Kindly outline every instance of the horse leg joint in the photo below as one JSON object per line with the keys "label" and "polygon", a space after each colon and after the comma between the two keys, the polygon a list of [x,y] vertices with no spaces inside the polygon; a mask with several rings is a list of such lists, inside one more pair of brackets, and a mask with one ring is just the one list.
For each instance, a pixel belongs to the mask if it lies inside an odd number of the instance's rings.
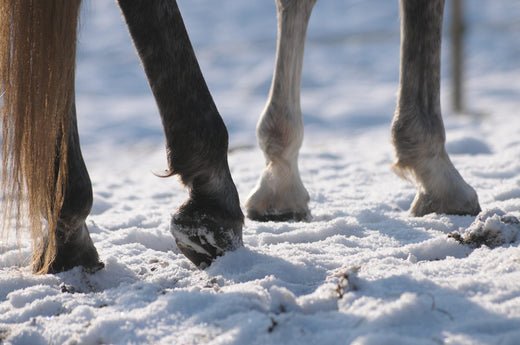
{"label": "horse leg joint", "polygon": [[298,154],[303,138],[303,125],[299,109],[295,110],[288,107],[277,107],[270,104],[262,116],[257,130],[259,143],[266,159],[266,166],[256,186],[248,198],[246,204],[247,214],[250,219],[261,221],[284,221],[288,220],[303,221],[310,220],[310,212],[308,208],[309,195],[301,180],[298,165]]}

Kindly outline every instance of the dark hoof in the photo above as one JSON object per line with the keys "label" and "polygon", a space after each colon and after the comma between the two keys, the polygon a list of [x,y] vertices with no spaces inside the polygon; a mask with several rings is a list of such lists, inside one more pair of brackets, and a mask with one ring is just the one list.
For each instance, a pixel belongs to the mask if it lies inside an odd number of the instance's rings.
{"label": "dark hoof", "polygon": [[101,261],[97,261],[97,262],[78,264],[70,265],[66,265],[54,264],[49,267],[48,274],[56,274],[68,271],[76,267],[81,267],[84,271],[85,272],[89,274],[93,274],[105,268],[105,264]]}
{"label": "dark hoof", "polygon": [[43,254],[37,258],[33,267],[33,272],[42,273],[55,274],[70,270],[75,267],[80,266],[84,268],[86,272],[93,273],[104,268],[104,263],[100,261],[97,251],[89,235],[86,225],[84,225],[78,230],[72,232],[69,236],[65,235],[63,231],[58,231],[57,238],[57,248],[56,255],[54,259],[46,269],[44,266]]}
{"label": "dark hoof", "polygon": [[207,267],[219,256],[243,246],[242,239],[243,216],[241,212],[233,214],[208,207],[199,206],[196,202],[190,200],[180,208],[178,212],[172,217],[171,226],[171,230],[180,251],[199,268],[203,269]]}
{"label": "dark hoof", "polygon": [[302,222],[306,222],[310,221],[311,217],[310,212],[291,212],[293,211],[282,213],[262,214],[253,210],[248,210],[247,217],[252,220],[262,222],[267,222],[271,221],[278,222],[285,222],[289,221]]}
{"label": "dark hoof", "polygon": [[59,260],[55,260],[51,265],[47,273],[51,274],[55,274],[67,271],[79,266],[83,268],[85,272],[92,274],[104,268],[105,264],[98,259],[92,260],[94,259],[88,259],[86,260],[80,260],[75,262]]}
{"label": "dark hoof", "polygon": [[86,272],[92,274],[105,268],[105,264],[103,262],[99,261],[97,263],[90,267],[87,267],[83,266]]}

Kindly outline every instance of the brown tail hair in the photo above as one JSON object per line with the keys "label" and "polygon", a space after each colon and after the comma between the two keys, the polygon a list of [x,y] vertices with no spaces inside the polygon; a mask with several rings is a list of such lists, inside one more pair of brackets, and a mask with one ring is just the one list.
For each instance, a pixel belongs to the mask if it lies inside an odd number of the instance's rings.
{"label": "brown tail hair", "polygon": [[[0,111],[2,118],[2,164],[1,179],[4,208],[3,234],[13,226],[13,219],[17,232],[22,226],[30,229],[35,256],[40,262],[38,273],[46,273],[56,254],[56,228],[66,185],[67,141],[74,96],[74,80],[77,25],[81,0],[0,0]],[[44,228],[42,218],[47,221],[47,232]]]}

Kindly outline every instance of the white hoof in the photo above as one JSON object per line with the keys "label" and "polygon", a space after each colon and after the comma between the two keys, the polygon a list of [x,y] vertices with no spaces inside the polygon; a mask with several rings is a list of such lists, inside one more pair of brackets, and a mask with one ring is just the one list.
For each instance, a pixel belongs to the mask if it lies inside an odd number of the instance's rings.
{"label": "white hoof", "polygon": [[246,202],[247,217],[253,220],[262,221],[309,221],[311,217],[308,207],[309,195],[302,182],[296,168],[296,173],[288,169],[275,168],[273,164],[269,164],[264,171],[258,183]]}

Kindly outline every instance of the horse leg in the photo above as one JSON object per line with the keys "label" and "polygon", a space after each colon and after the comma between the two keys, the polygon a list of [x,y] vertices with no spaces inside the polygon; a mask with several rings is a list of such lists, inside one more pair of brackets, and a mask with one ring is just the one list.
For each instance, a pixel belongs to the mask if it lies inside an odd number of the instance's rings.
{"label": "horse leg", "polygon": [[276,65],[267,105],[258,123],[257,130],[258,141],[266,160],[266,166],[255,188],[250,195],[246,203],[247,214],[250,219],[264,221],[306,220],[310,219],[310,213],[308,208],[309,196],[301,180],[298,167],[298,156],[303,138],[303,124],[300,105],[300,88],[305,38],[308,23],[315,0],[276,0],[278,23],[278,37],[277,42]]}
{"label": "horse leg", "polygon": [[166,136],[169,169],[167,176],[178,174],[183,182],[189,189],[190,194],[189,198],[172,218],[171,230],[178,247],[187,258],[200,267],[208,266],[216,257],[242,245],[242,235],[243,217],[236,188],[232,180],[227,161],[228,134],[205,82],[190,42],[176,1],[166,0],[118,0],[135,45],[140,56],[159,109]]}
{"label": "horse leg", "polygon": [[[93,272],[105,266],[99,260],[98,254],[90,237],[85,221],[91,209],[93,199],[91,182],[83,159],[80,147],[77,125],[75,105],[73,104],[70,117],[71,121],[68,136],[67,165],[67,181],[65,189],[63,204],[59,214],[56,231],[56,255],[48,269],[48,273],[56,273],[68,270],[76,266],[81,266]],[[45,252],[36,252],[33,270],[40,273],[44,260]]]}
{"label": "horse leg", "polygon": [[445,131],[441,114],[440,97],[440,59],[442,24],[444,0],[401,0],[401,56],[399,96],[392,126],[392,136],[397,158],[395,166],[397,171],[403,174],[409,173],[418,182],[418,191],[411,207],[411,214],[421,216],[429,213],[466,214],[474,215],[481,211],[477,195],[473,188],[467,184],[453,165],[445,149]]}

